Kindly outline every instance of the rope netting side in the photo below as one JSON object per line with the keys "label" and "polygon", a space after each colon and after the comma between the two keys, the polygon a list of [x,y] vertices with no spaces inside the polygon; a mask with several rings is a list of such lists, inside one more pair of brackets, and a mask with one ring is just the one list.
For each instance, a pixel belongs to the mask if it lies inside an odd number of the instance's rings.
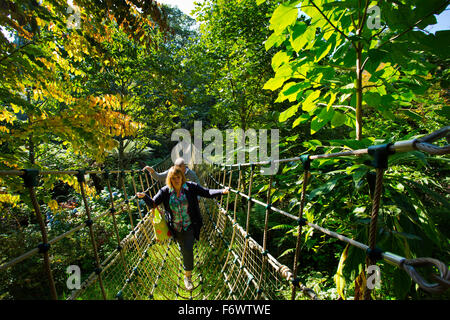
{"label": "rope netting side", "polygon": [[[108,289],[107,299],[151,299],[159,281],[164,275],[166,262],[171,246],[170,242],[166,243],[155,243],[154,234],[148,207],[145,213],[145,205],[141,205],[136,197],[128,197],[125,183],[126,173],[130,174],[132,190],[133,194],[137,192],[137,185],[133,172],[120,171],[118,175],[118,185],[122,192],[124,200],[119,205],[120,209],[116,210],[112,196],[110,210],[116,230],[117,248],[104,263],[105,267],[101,272]],[[72,299],[77,298],[88,299],[97,298],[97,293],[95,289],[95,279],[89,282],[85,282],[83,288],[71,296]],[[120,240],[117,230],[116,217],[128,221],[132,229],[124,239]],[[156,191],[157,184],[145,176],[142,172],[138,172],[140,189],[144,190],[144,183],[152,194]],[[130,203],[136,201],[136,210],[132,210]],[[164,282],[161,286],[164,290],[168,285]],[[135,225],[134,220],[140,218],[139,224]],[[108,178],[108,190],[112,194]]]}
{"label": "rope netting side", "polygon": [[[234,198],[234,207],[232,212],[223,207],[223,200],[206,200],[215,204],[219,208],[210,219],[206,218],[209,222],[208,228],[213,228],[219,236],[219,241],[223,242],[226,250],[226,256],[220,273],[223,274],[224,281],[219,286],[215,299],[234,299],[245,300],[268,299],[272,300],[287,299],[289,287],[292,280],[292,273],[288,267],[280,263],[251,236],[236,220],[237,194],[233,198],[231,192],[226,199],[228,205]],[[227,173],[223,170],[209,173],[207,168],[202,168],[199,172],[205,172],[209,187],[223,188],[224,177]],[[241,187],[242,172],[239,172],[238,184],[237,189]],[[229,181],[228,187],[234,188]],[[251,197],[250,190],[246,195]]]}
{"label": "rope netting side", "polygon": [[[43,236],[40,244],[34,247],[22,246],[16,248],[26,251],[20,255],[8,260],[8,254],[2,251],[1,276],[13,279],[20,273],[20,277],[31,279],[36,279],[42,278],[35,266],[43,258],[44,269],[48,276],[50,297],[54,299],[69,298],[82,298],[109,299],[114,298],[121,283],[133,276],[134,268],[127,259],[133,260],[130,254],[130,244],[134,243],[141,258],[146,244],[142,244],[135,239],[131,242],[120,240],[117,219],[125,221],[124,213],[129,213],[129,225],[133,226],[133,221],[130,212],[128,195],[124,198],[113,196],[110,182],[110,174],[116,174],[133,173],[130,171],[116,172],[118,171],[105,172],[79,170],[75,171],[40,171],[36,169],[28,170],[13,170],[1,172],[2,180],[18,184],[17,177],[25,178],[26,185],[31,183],[33,190],[29,197],[34,209]],[[51,213],[43,207],[41,198],[44,190],[39,179],[43,180],[49,175],[53,175],[58,180],[66,181],[72,177],[76,178],[80,201],[79,205],[68,209],[52,209]],[[92,210],[93,188],[88,186],[88,181],[84,179],[86,174],[92,175],[103,174],[109,195],[110,207],[104,206]],[[74,290],[67,295],[68,282],[66,269],[68,265],[78,268],[82,281],[80,288],[75,285]],[[33,296],[45,297],[45,285],[39,285]],[[81,256],[71,256],[71,246],[78,247],[82,244]],[[32,233],[28,242],[33,246],[33,241],[39,240]],[[89,287],[92,294],[80,295]],[[62,260],[58,257],[64,257],[65,265],[57,264]],[[141,213],[139,208],[140,222],[145,222]],[[94,265],[86,264],[86,260],[94,261]],[[16,283],[12,282],[11,290],[15,290]],[[108,286],[103,282],[106,275]],[[117,204],[114,203],[113,197],[117,197]],[[151,239],[153,235],[146,235],[147,239]],[[120,233],[124,234],[123,225]],[[153,230],[147,226],[145,230]],[[32,280],[28,283],[33,286]],[[98,193],[95,197],[101,197]],[[114,269],[120,269],[114,273]]]}

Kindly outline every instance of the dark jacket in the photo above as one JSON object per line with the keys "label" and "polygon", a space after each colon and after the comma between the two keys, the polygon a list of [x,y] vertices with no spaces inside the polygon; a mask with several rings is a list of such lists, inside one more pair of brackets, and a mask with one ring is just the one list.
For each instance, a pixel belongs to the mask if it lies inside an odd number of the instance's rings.
{"label": "dark jacket", "polygon": [[[200,231],[202,224],[202,220],[197,196],[212,198],[220,196],[223,192],[223,189],[208,189],[201,186],[194,182],[186,181],[187,189],[185,192],[188,203],[187,213],[189,214],[194,232],[194,236],[197,240],[199,239]],[[169,205],[170,193],[168,186],[163,186],[158,192],[152,200],[147,191],[146,196],[143,198],[146,204],[151,208],[156,205],[164,204],[165,212],[165,217],[169,228],[172,234],[174,230],[173,223],[173,213]]]}

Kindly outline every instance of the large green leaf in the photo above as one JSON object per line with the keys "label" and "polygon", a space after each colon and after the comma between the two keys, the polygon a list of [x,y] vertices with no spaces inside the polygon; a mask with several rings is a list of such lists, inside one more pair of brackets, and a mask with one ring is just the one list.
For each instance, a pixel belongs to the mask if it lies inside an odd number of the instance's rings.
{"label": "large green leaf", "polygon": [[301,95],[302,94],[302,90],[305,86],[304,82],[297,83],[293,82],[288,82],[290,83],[286,83],[279,95],[279,96],[276,102],[281,102],[287,99],[291,102],[298,100],[300,94]]}
{"label": "large green leaf", "polygon": [[308,197],[310,201],[315,198],[326,194],[330,192],[336,187],[338,183],[344,176],[340,175],[337,176],[331,179],[317,188],[313,190],[309,193]]}
{"label": "large green leaf", "polygon": [[293,122],[292,127],[293,128],[299,125],[300,124],[307,122],[310,118],[310,117],[308,113],[304,113]]}
{"label": "large green leaf", "polygon": [[346,115],[338,111],[335,111],[331,120],[331,124],[332,128],[338,127],[344,125],[346,121]]}
{"label": "large green leaf", "polygon": [[316,28],[310,26],[306,27],[306,24],[300,23],[294,27],[294,31],[291,35],[290,41],[293,48],[297,53],[304,48],[304,50],[308,50],[312,48],[315,42],[316,32]]}
{"label": "large green leaf", "polygon": [[283,122],[290,118],[291,117],[297,112],[299,105],[300,104],[297,104],[292,106],[280,114],[279,118],[279,122]]}
{"label": "large green leaf", "polygon": [[317,107],[316,102],[319,97],[321,93],[320,90],[318,90],[310,92],[306,99],[302,102],[302,109],[307,112],[311,112]]}
{"label": "large green leaf", "polygon": [[333,118],[334,112],[333,108],[323,107],[320,113],[312,119],[311,124],[311,134],[313,135],[323,127]]}
{"label": "large green leaf", "polygon": [[273,56],[272,61],[272,68],[276,71],[281,65],[289,62],[290,58],[290,56],[284,51],[279,51]]}
{"label": "large green leaf", "polygon": [[333,42],[330,41],[329,43],[325,43],[324,45],[320,46],[317,47],[316,52],[316,57],[314,61],[316,63],[320,61],[329,53],[333,46]]}
{"label": "large green leaf", "polygon": [[271,90],[273,91],[281,87],[288,78],[289,77],[275,77],[268,80],[263,87],[263,89]]}
{"label": "large green leaf", "polygon": [[283,34],[277,35],[279,34],[272,33],[269,37],[264,43],[266,51],[267,51],[274,46],[277,47],[285,40],[285,36],[281,35]]}
{"label": "large green leaf", "polygon": [[307,29],[307,26],[305,22],[299,21],[297,21],[297,22],[293,27],[291,32],[290,41],[291,44],[293,49],[297,52],[299,52],[308,41],[308,36],[304,34]]}
{"label": "large green leaf", "polygon": [[289,26],[295,23],[297,19],[298,15],[298,8],[295,6],[301,1],[297,1],[293,3],[285,2],[279,5],[275,10],[270,20],[270,24],[269,29],[274,31],[275,34],[280,34]]}

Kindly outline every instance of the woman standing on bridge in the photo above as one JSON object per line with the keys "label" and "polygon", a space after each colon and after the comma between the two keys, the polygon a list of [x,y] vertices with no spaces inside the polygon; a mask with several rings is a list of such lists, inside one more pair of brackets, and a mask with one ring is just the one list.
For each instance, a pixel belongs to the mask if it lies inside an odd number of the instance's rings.
{"label": "woman standing on bridge", "polygon": [[194,182],[187,181],[184,173],[179,167],[171,167],[167,174],[166,185],[160,189],[153,199],[152,199],[148,193],[139,192],[135,195],[139,198],[143,198],[147,205],[151,208],[162,203],[164,204],[166,220],[170,231],[171,231],[178,243],[183,257],[183,267],[185,271],[184,283],[187,290],[192,290],[193,286],[191,278],[193,267],[193,251],[194,239],[199,240],[200,231],[202,224],[198,200],[198,196],[210,198],[217,197],[228,192],[228,188],[224,189],[207,189]]}

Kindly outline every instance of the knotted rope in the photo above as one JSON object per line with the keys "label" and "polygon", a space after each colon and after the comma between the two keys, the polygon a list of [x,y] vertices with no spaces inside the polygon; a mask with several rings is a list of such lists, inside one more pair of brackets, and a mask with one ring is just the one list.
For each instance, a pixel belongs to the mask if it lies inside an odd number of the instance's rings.
{"label": "knotted rope", "polygon": [[[440,294],[447,290],[450,286],[450,273],[448,268],[445,264],[440,261],[436,259],[430,258],[418,258],[414,259],[406,259],[402,261],[400,265],[408,274],[419,286],[419,287],[428,292],[434,294]],[[429,283],[417,272],[416,267],[424,267],[426,266],[433,266],[437,268],[439,272],[439,277],[435,274],[431,274],[432,279],[439,283]]]}

